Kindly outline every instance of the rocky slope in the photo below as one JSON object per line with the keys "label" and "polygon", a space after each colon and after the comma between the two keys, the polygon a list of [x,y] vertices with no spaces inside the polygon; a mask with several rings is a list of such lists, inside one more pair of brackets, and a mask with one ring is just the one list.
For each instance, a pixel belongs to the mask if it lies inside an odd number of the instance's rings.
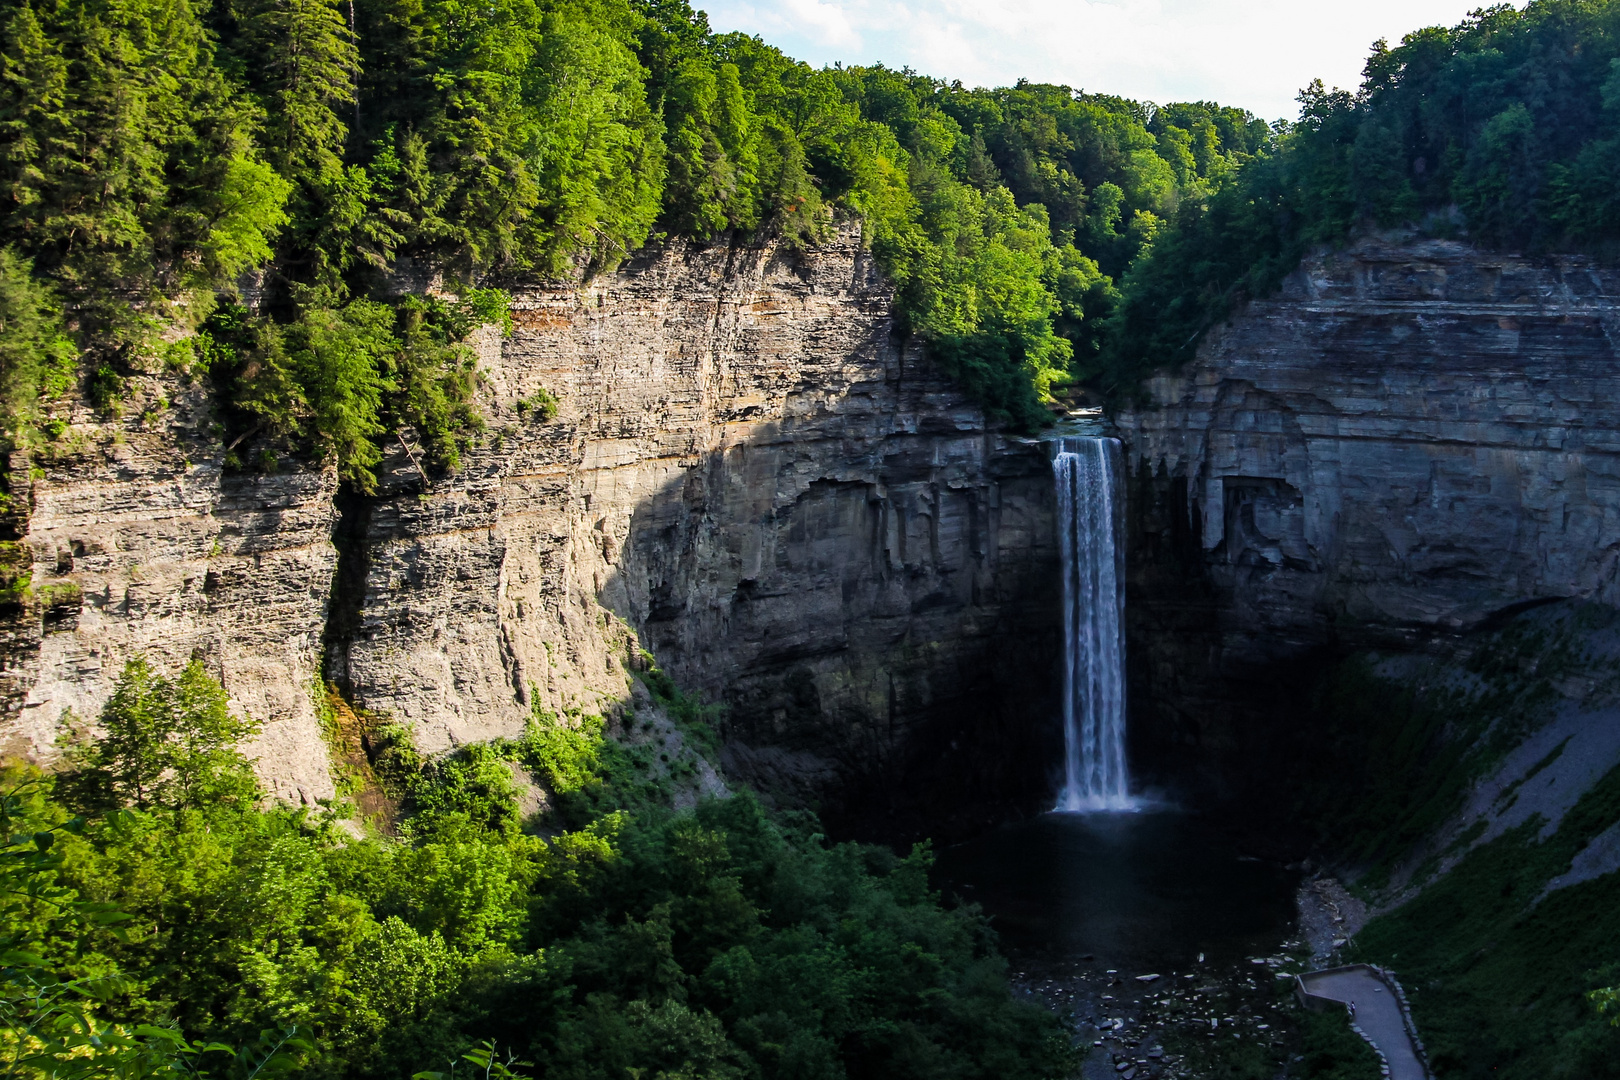
{"label": "rocky slope", "polygon": [[[49,757],[65,708],[93,717],[128,655],[144,650],[170,667],[201,654],[241,707],[264,721],[259,768],[282,796],[311,802],[333,791],[311,693],[324,674],[363,710],[409,723],[427,751],[519,731],[533,710],[613,712],[629,697],[628,670],[643,647],[683,685],[722,705],[727,767],[790,800],[821,805],[835,817],[881,821],[909,806],[973,814],[978,803],[1046,797],[1058,639],[1050,471],[1042,448],[989,430],[981,413],[892,334],[889,290],[849,229],[820,250],[797,254],[771,246],[670,247],[579,289],[516,287],[516,333],[506,341],[487,329],[480,343],[489,431],[453,477],[422,477],[403,446],[392,447],[375,497],[340,492],[331,474],[298,466],[270,476],[228,472],[209,430],[205,395],[164,375],[145,377],[121,420],[80,413],[68,446],[36,479],[23,540],[32,552],[36,601],[15,613],[5,673],[12,703],[3,736],[11,750]],[[524,406],[544,387],[562,402],[549,422]]]}
{"label": "rocky slope", "polygon": [[1274,297],[1251,304],[1209,337],[1186,370],[1152,380],[1145,403],[1118,416],[1132,471],[1129,615],[1135,756],[1229,788],[1280,764],[1270,744],[1306,716],[1310,659],[1368,646],[1409,647],[1452,637],[1544,601],[1575,597],[1620,604],[1620,396],[1612,392],[1620,335],[1620,273],[1576,258],[1538,259],[1482,253],[1461,244],[1386,236],[1309,258]]}

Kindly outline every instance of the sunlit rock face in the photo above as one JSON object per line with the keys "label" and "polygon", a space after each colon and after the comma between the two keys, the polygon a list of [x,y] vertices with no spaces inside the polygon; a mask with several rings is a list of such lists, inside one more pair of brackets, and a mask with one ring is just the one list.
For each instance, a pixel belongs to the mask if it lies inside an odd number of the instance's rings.
{"label": "sunlit rock face", "polygon": [[1038,805],[1050,796],[1047,771],[1058,760],[1057,665],[1061,642],[1050,464],[1043,446],[1000,433],[915,349],[904,349],[893,333],[892,293],[851,230],[820,249],[797,255],[771,245],[670,250],[578,292],[520,292],[517,334],[502,358],[512,397],[544,385],[564,401],[558,424],[570,431],[571,518],[525,547],[554,545],[581,595],[591,596],[624,621],[678,682],[722,706],[728,769],[787,801],[818,806],[843,828],[906,832],[938,814],[968,819],[1010,802]]}
{"label": "sunlit rock face", "polygon": [[[894,335],[891,291],[849,227],[818,249],[796,253],[769,242],[657,249],[581,287],[514,284],[516,332],[504,340],[490,327],[477,338],[487,431],[452,476],[423,476],[406,444],[387,445],[374,496],[341,493],[330,470],[284,459],[272,475],[227,470],[204,390],[163,372],[140,377],[122,418],[77,411],[75,433],[37,478],[18,531],[38,589],[53,585],[52,603],[14,610],[0,689],[12,702],[1,734],[12,751],[50,758],[64,708],[93,718],[129,655],[144,652],[171,669],[198,654],[266,731],[253,751],[277,793],[307,803],[333,794],[313,700],[323,678],[374,714],[407,723],[426,751],[520,732],[535,708],[615,714],[630,697],[630,669],[644,648],[686,688],[721,706],[728,768],[790,802],[817,806],[848,830],[903,833],[944,813],[970,822],[1011,803],[1044,804],[1059,756],[1057,559],[1050,466],[1043,446],[1000,433],[920,354]],[[540,418],[539,390],[559,399],[557,416]]]}
{"label": "sunlit rock face", "polygon": [[1138,757],[1228,787],[1276,761],[1265,746],[1280,724],[1306,722],[1309,704],[1296,694],[1314,658],[1365,645],[1413,646],[1467,630],[1525,605],[1569,596],[1620,604],[1620,383],[1620,273],[1577,258],[1537,259],[1480,252],[1459,243],[1373,239],[1308,259],[1274,297],[1248,305],[1208,338],[1183,371],[1151,380],[1146,404],[1119,416],[1131,474],[1130,655]]}

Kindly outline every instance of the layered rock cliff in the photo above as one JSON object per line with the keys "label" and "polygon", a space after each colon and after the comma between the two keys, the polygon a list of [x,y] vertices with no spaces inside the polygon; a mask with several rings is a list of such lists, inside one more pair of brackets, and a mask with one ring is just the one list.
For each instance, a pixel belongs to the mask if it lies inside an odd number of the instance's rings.
{"label": "layered rock cliff", "polygon": [[[487,328],[480,342],[487,434],[452,477],[424,477],[404,445],[389,448],[375,496],[342,492],[330,473],[295,464],[271,476],[226,471],[202,390],[156,374],[140,380],[122,420],[79,413],[71,438],[34,481],[24,541],[32,551],[36,602],[16,614],[5,674],[14,704],[4,729],[9,748],[48,757],[65,709],[94,717],[127,657],[140,651],[171,667],[199,654],[265,730],[256,749],[264,776],[283,797],[313,801],[333,791],[312,698],[323,676],[363,709],[407,723],[426,751],[520,731],[534,709],[613,713],[630,692],[628,670],[643,647],[683,685],[722,706],[727,767],[788,800],[819,805],[846,824],[927,806],[971,813],[977,804],[1046,798],[1059,645],[1049,464],[1041,446],[1001,435],[925,359],[893,336],[889,290],[850,230],[822,249],[798,254],[770,245],[671,246],[581,288],[516,287],[516,332],[506,341]],[[560,399],[559,415],[543,422],[527,405],[542,388]]]}
{"label": "layered rock cliff", "polygon": [[1620,603],[1620,396],[1613,391],[1620,334],[1620,273],[1577,258],[1536,259],[1483,253],[1458,243],[1369,237],[1346,250],[1310,257],[1274,297],[1250,304],[1204,342],[1194,363],[1149,383],[1147,402],[1118,416],[1131,468],[1130,670],[1136,759],[1227,788],[1280,763],[1267,743],[1305,720],[1311,661],[1361,647],[1421,647],[1551,599],[1576,597]]}

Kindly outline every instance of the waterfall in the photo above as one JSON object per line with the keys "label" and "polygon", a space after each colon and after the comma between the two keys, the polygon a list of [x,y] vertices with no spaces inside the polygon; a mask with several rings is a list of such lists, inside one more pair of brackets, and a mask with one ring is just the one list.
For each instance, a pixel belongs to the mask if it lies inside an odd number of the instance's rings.
{"label": "waterfall", "polygon": [[1065,670],[1063,712],[1065,735],[1065,783],[1057,811],[1125,810],[1135,808],[1128,789],[1124,743],[1125,730],[1123,549],[1117,512],[1120,441],[1111,438],[1065,437],[1058,442],[1054,463],[1058,502],[1065,633]]}

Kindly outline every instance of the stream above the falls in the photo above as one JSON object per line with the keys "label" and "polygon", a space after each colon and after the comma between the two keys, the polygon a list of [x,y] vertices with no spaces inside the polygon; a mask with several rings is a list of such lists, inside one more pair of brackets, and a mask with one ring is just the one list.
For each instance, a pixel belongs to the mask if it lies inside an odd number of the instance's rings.
{"label": "stream above the falls", "polygon": [[1274,951],[1292,931],[1298,875],[1276,863],[1244,856],[1235,839],[1198,815],[1171,809],[1151,809],[1136,813],[1051,813],[1012,824],[939,852],[933,878],[936,889],[982,905],[1015,965],[1030,967],[1067,966],[1088,957],[1128,975],[1187,968],[1203,953],[1211,965]]}

